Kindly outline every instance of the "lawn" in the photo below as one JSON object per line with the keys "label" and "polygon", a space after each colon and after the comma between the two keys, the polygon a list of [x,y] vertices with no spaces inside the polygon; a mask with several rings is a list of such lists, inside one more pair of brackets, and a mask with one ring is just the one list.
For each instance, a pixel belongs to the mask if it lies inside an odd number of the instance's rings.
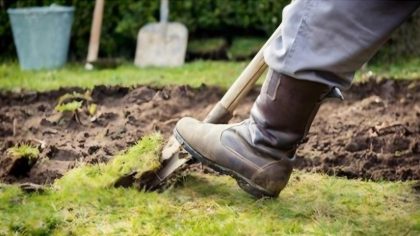
{"label": "lawn", "polygon": [[277,199],[255,200],[240,190],[230,177],[217,177],[198,173],[189,175],[183,186],[170,189],[163,193],[147,193],[132,189],[111,188],[110,186],[115,178],[134,169],[146,169],[156,164],[152,162],[158,154],[163,141],[158,134],[147,137],[124,153],[119,154],[108,164],[84,166],[75,169],[59,180],[45,193],[26,194],[14,186],[1,186],[0,191],[0,235],[20,234],[29,235],[210,235],[265,235],[270,234],[283,235],[287,234],[336,235],[418,235],[420,231],[420,201],[413,191],[411,182],[368,182],[300,172],[295,172],[290,183]]}
{"label": "lawn", "polygon": [[[187,176],[183,185],[160,193],[139,191],[133,188],[124,189],[112,187],[113,181],[120,176],[133,170],[145,170],[158,165],[157,160],[164,141],[159,134],[152,134],[127,150],[116,155],[108,164],[81,164],[58,180],[43,193],[24,193],[15,185],[0,184],[0,235],[272,235],[420,235],[420,194],[413,189],[414,182],[376,182],[355,180],[298,171],[294,172],[289,184],[277,199],[254,199],[239,189],[233,179],[225,176],[216,176],[200,173],[192,173]],[[89,88],[99,84],[129,86],[139,84],[148,84],[158,86],[187,84],[195,87],[204,83],[228,88],[246,64],[241,62],[221,62],[197,61],[178,68],[160,69],[156,68],[140,69],[126,63],[114,70],[85,71],[81,65],[73,64],[57,71],[20,71],[16,63],[5,63],[0,66],[0,90],[20,91],[25,90],[41,91],[73,86]],[[385,66],[370,66],[366,69],[379,76],[403,79],[416,79],[420,77],[420,60],[415,59],[404,63]],[[357,74],[359,80],[366,77],[367,72]]]}
{"label": "lawn", "polygon": [[126,63],[115,69],[107,69],[90,71],[86,71],[81,64],[70,64],[62,69],[50,71],[20,71],[19,66],[15,63],[7,63],[0,65],[0,90],[13,90],[18,91],[21,89],[42,91],[56,89],[60,87],[75,87],[92,88],[96,85],[102,84],[109,85],[121,85],[128,86],[142,84],[147,84],[157,86],[161,86],[169,84],[176,85],[188,85],[197,87],[204,83],[208,85],[216,85],[228,88],[247,64],[243,62],[198,61],[197,62],[189,63],[184,66],[175,68],[154,68],[140,69],[130,64]]}
{"label": "lawn", "polygon": [[[60,87],[76,87],[91,88],[98,84],[133,86],[131,85],[146,84],[160,86],[169,84],[176,85],[188,85],[197,87],[203,84],[220,86],[227,89],[245,67],[247,63],[243,62],[217,61],[197,61],[175,68],[152,68],[140,69],[129,63],[125,63],[116,69],[107,69],[90,71],[86,71],[81,64],[71,64],[59,70],[47,71],[21,71],[17,63],[9,62],[0,65],[0,90],[12,90],[16,91],[25,90],[31,90],[42,91],[56,89]],[[356,79],[360,80],[370,74],[382,77],[404,79],[416,79],[420,78],[420,59],[413,59],[393,64],[377,65],[368,66],[363,73],[357,73]]]}

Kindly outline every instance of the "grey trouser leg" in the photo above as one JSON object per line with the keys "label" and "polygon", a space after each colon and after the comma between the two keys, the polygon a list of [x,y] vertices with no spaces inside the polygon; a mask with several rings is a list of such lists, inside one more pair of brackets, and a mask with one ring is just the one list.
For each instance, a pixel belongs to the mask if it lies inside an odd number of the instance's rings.
{"label": "grey trouser leg", "polygon": [[266,62],[271,69],[298,79],[313,81],[343,88],[349,87],[354,76],[355,71],[371,58],[389,37],[392,31],[396,28],[420,5],[420,1],[382,0],[295,0],[283,10],[282,33],[265,51],[264,55]]}

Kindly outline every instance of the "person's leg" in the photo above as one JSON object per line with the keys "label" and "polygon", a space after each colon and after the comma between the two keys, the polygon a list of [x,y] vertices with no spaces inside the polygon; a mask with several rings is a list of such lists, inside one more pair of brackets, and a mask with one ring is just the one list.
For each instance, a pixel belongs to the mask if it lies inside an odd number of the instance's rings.
{"label": "person's leg", "polygon": [[391,32],[395,29],[420,5],[420,1],[380,0],[324,0],[320,1],[306,0],[295,0],[283,10],[282,33],[264,52],[266,62],[271,69],[298,79],[313,81],[348,89],[353,78],[355,71],[371,58],[390,36]]}
{"label": "person's leg", "polygon": [[242,189],[257,197],[267,196],[276,197],[288,182],[292,169],[294,156],[298,143],[304,136],[322,101],[329,93],[331,87],[319,83],[295,79],[273,71],[268,79],[276,84],[269,88],[266,82],[251,112],[251,118],[238,124],[224,125],[207,124],[191,118],[184,118],[177,122],[174,133],[178,140],[192,156],[217,171],[230,175],[235,178]]}
{"label": "person's leg", "polygon": [[[176,137],[188,152],[194,157],[218,171],[232,175],[238,182],[241,188],[256,197],[267,196],[276,197],[286,185],[291,174],[294,154],[298,145],[307,133],[323,99],[327,96],[334,86],[347,87],[350,83],[355,70],[368,60],[388,36],[418,4],[401,1],[372,0],[364,1],[325,0],[321,1],[305,0],[296,0],[286,8],[282,25],[284,33],[265,51],[265,58],[270,69],[261,91],[252,109],[250,118],[238,124],[226,125],[205,124],[192,118],[183,118],[177,124],[174,131]],[[375,28],[374,24],[383,24]]]}

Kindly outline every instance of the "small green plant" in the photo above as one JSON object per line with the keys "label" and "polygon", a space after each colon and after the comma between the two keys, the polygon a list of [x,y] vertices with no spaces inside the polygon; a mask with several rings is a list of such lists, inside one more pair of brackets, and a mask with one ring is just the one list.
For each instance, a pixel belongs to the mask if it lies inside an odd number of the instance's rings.
{"label": "small green plant", "polygon": [[93,103],[89,105],[88,106],[87,110],[89,115],[92,116],[94,116],[96,113],[97,109],[97,105]]}
{"label": "small green plant", "polygon": [[[93,100],[90,91],[87,91],[83,94],[75,92],[62,95],[58,100],[55,110],[62,113],[67,113],[73,114],[73,118],[79,123],[82,123],[80,117],[80,111],[82,110],[90,116],[94,116],[97,109],[97,105],[92,102]],[[60,119],[64,117],[64,114],[63,114]]]}
{"label": "small green plant", "polygon": [[59,112],[75,112],[82,107],[83,102],[81,101],[73,101],[68,103],[58,104],[55,108],[55,110]]}
{"label": "small green plant", "polygon": [[69,93],[62,95],[58,100],[58,105],[68,103],[74,101],[80,101],[91,102],[92,100],[91,96],[89,91],[86,91],[84,94],[78,93],[77,92]]}
{"label": "small green plant", "polygon": [[29,159],[36,159],[38,158],[40,153],[38,148],[30,144],[19,144],[17,145],[12,147],[8,149],[7,149],[6,153],[11,156],[17,158],[21,158],[25,157]]}
{"label": "small green plant", "polygon": [[92,101],[92,99],[89,91],[87,91],[83,94],[77,92],[69,93],[62,95],[58,100],[57,105],[55,108],[56,111],[63,112],[68,111],[72,112],[76,112],[76,111],[81,108],[84,103],[87,107]]}

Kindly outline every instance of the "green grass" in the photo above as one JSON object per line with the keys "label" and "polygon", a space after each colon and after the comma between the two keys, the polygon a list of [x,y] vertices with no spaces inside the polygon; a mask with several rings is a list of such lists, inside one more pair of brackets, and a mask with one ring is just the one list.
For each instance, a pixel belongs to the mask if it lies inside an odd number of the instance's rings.
{"label": "green grass", "polygon": [[[220,86],[227,89],[246,66],[248,62],[206,61],[196,61],[177,68],[151,68],[141,69],[127,63],[115,69],[108,69],[92,71],[85,71],[82,64],[71,64],[59,70],[47,71],[21,71],[16,63],[5,63],[0,65],[0,90],[19,91],[23,90],[42,91],[57,89],[61,87],[73,87],[92,88],[96,85],[117,85],[130,86],[142,84],[157,86],[172,85],[189,85],[193,87],[197,87],[203,84]],[[375,74],[379,76],[407,79],[416,79],[420,78],[420,59],[407,60],[407,61],[390,65],[389,64],[368,66],[367,71],[371,70]],[[357,77],[360,78],[364,76],[358,72]]]}
{"label": "green grass", "polygon": [[420,79],[420,58],[412,58],[410,59],[402,60],[397,62],[385,64],[381,63],[377,63],[370,65],[368,69],[372,71],[373,73],[386,78],[394,78],[401,79],[399,78],[408,79]]}
{"label": "green grass", "polygon": [[128,86],[142,84],[161,86],[169,84],[176,85],[189,85],[194,87],[198,87],[204,83],[210,85],[218,85],[226,88],[230,86],[246,65],[246,63],[211,61],[198,61],[176,68],[151,68],[141,69],[130,64],[125,64],[115,69],[108,69],[92,71],[85,71],[82,64],[72,64],[58,70],[48,71],[21,71],[16,63],[7,63],[0,65],[0,90],[10,90],[19,91],[23,89],[41,91],[56,89],[60,87],[73,87],[92,88],[96,85],[121,85]]}
{"label": "green grass", "polygon": [[39,157],[40,152],[38,148],[29,144],[20,144],[15,146],[14,146],[7,149],[6,152],[9,156],[10,155],[15,158],[20,158],[25,157],[29,159],[35,159]]}
{"label": "green grass", "polygon": [[0,186],[0,235],[20,234],[25,235],[217,235],[400,235],[418,235],[420,231],[420,202],[410,187],[411,182],[369,182],[331,177],[323,175],[295,172],[289,184],[278,199],[255,200],[240,190],[230,177],[217,177],[198,173],[187,176],[184,186],[170,189],[162,193],[148,193],[135,190],[110,187],[115,178],[134,169],[144,170],[158,165],[155,161],[163,142],[158,134],[144,139],[124,153],[118,155],[108,164],[82,166],[71,171],[44,193],[25,194],[15,186],[7,185]]}

